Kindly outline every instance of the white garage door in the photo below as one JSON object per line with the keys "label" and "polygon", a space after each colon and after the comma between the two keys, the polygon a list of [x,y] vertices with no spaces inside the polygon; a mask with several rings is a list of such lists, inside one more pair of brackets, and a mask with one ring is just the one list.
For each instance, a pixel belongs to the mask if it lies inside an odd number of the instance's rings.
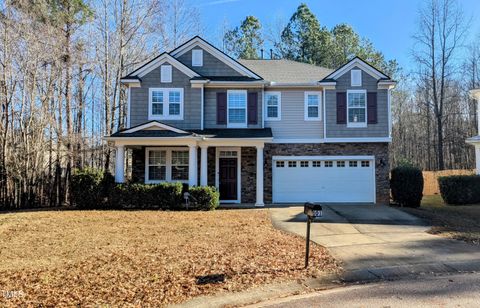
{"label": "white garage door", "polygon": [[273,202],[278,203],[298,202],[302,203],[307,201],[316,202],[351,202],[368,203],[375,202],[375,181],[374,158],[369,156],[349,156],[332,158],[327,156],[319,157],[306,157],[284,156],[284,157],[273,157]]}

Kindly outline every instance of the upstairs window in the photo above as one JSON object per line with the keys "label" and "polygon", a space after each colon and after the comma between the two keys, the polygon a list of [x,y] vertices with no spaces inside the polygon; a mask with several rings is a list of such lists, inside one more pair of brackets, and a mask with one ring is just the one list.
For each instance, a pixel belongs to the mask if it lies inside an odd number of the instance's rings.
{"label": "upstairs window", "polygon": [[348,117],[347,127],[366,127],[367,125],[366,119],[367,111],[367,96],[365,90],[348,90],[347,93],[347,119]]}
{"label": "upstairs window", "polygon": [[247,127],[247,90],[228,90],[227,93],[227,120],[228,118],[227,127],[236,127],[238,128],[243,127]]}
{"label": "upstairs window", "polygon": [[319,92],[305,92],[305,120],[320,120],[321,118],[321,93]]}
{"label": "upstairs window", "polygon": [[269,120],[280,120],[281,118],[281,93],[279,92],[265,92],[266,112],[266,119]]}
{"label": "upstairs window", "polygon": [[203,50],[199,49],[196,49],[192,50],[192,66],[197,66],[195,67],[203,66]]}
{"label": "upstairs window", "polygon": [[171,83],[172,81],[172,66],[170,65],[161,65],[161,82],[164,83]]}
{"label": "upstairs window", "polygon": [[149,120],[183,120],[183,88],[151,88],[149,92]]}

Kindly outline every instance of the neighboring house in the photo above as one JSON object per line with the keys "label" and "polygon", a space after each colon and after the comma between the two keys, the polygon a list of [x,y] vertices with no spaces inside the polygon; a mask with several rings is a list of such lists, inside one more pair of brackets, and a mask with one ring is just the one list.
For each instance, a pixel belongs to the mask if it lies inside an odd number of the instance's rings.
{"label": "neighboring house", "polygon": [[471,96],[475,99],[477,100],[477,116],[478,132],[477,130],[478,135],[467,139],[466,142],[473,145],[475,148],[476,169],[476,173],[480,175],[480,89],[475,89],[470,91]]}
{"label": "neighboring house", "polygon": [[391,138],[390,90],[395,86],[394,80],[357,57],[335,70],[287,60],[234,60],[201,38],[195,37],[174,50],[162,54],[121,79],[122,83],[128,87],[128,106],[127,129],[117,132],[105,139],[116,146],[116,164],[115,177],[117,182],[124,182],[125,149],[132,149],[132,180],[148,183],[179,181],[192,185],[213,185],[219,189],[221,202],[254,203],[259,206],[265,203],[283,203],[313,201],[330,202],[389,203],[389,158],[388,149]]}

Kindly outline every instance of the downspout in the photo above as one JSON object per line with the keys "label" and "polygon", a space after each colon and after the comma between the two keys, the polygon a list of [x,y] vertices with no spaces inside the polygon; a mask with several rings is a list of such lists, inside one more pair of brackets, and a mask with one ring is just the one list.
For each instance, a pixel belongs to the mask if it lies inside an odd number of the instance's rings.
{"label": "downspout", "polygon": [[201,126],[200,124],[201,130],[204,130],[204,85],[202,85],[201,88],[201,115],[200,113],[201,119]]}
{"label": "downspout", "polygon": [[323,124],[324,128],[323,135],[323,139],[325,140],[327,139],[326,124],[326,90],[324,86],[323,89],[323,102],[322,106],[323,110]]}

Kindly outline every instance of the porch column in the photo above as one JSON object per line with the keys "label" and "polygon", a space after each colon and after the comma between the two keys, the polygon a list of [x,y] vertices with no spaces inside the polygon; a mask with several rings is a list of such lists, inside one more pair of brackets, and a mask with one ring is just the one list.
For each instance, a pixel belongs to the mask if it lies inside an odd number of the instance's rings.
{"label": "porch column", "polygon": [[197,146],[195,145],[189,145],[189,179],[188,183],[190,187],[199,185],[198,184],[197,175],[198,171],[197,164]]}
{"label": "porch column", "polygon": [[116,152],[115,173],[115,182],[118,183],[123,183],[124,181],[124,167],[125,153],[125,149],[124,145],[120,145],[116,146]]}
{"label": "porch column", "polygon": [[201,148],[201,157],[200,176],[200,185],[203,186],[207,186],[208,184],[208,146],[202,145]]}
{"label": "porch column", "polygon": [[480,175],[480,144],[475,144],[475,150],[476,166],[476,174],[479,175]]}
{"label": "porch column", "polygon": [[264,144],[256,147],[257,152],[256,171],[256,202],[255,206],[264,206],[264,187],[263,183],[264,179],[264,156],[263,152],[264,148]]}

